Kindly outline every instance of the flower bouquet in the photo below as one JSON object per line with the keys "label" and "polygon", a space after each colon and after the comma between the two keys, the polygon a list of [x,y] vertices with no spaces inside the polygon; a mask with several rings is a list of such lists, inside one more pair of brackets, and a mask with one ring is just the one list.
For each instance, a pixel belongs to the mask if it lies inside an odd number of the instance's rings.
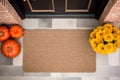
{"label": "flower bouquet", "polygon": [[113,52],[116,52],[118,48],[120,45],[120,30],[115,26],[109,23],[105,24],[103,26],[99,26],[93,30],[90,34],[89,41],[91,46],[94,51],[100,54],[109,54]]}

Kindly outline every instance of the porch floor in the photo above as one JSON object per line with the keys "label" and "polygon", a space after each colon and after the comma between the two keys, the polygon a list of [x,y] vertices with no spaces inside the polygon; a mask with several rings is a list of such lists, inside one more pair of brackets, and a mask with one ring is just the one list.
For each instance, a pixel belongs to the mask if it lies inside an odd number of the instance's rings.
{"label": "porch floor", "polygon": [[[120,50],[118,50],[115,54],[105,55],[96,55],[96,72],[94,73],[51,73],[53,72],[49,73],[31,73],[23,72],[22,68],[23,62],[23,37],[18,41],[22,44],[21,45],[22,50],[19,56],[13,59],[13,63],[12,64],[10,63],[9,65],[9,60],[6,61],[6,58],[4,56],[0,56],[0,60],[2,63],[0,62],[0,80],[22,80],[35,80],[39,79],[46,80],[52,79],[50,80],[120,80]],[[30,18],[28,19],[24,19],[21,25],[22,25],[24,29],[92,29],[99,25],[98,21],[94,19],[81,19],[59,18],[53,18],[55,19],[49,18],[40,18],[34,19]],[[8,62],[8,64],[4,64]]]}

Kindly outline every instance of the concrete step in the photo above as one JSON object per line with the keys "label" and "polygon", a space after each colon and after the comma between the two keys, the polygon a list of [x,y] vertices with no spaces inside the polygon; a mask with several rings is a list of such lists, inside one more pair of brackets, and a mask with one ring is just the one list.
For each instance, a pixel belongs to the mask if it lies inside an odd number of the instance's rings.
{"label": "concrete step", "polygon": [[45,73],[41,72],[37,73],[31,72],[24,72],[22,68],[22,66],[12,66],[8,65],[10,66],[0,65],[0,76],[24,76],[37,77],[46,77],[44,76],[49,77],[50,77],[50,73]]}
{"label": "concrete step", "polygon": [[64,78],[56,77],[58,78],[45,77],[17,77],[14,76],[10,77],[0,77],[0,80],[81,80],[81,78],[67,78],[69,77]]}
{"label": "concrete step", "polygon": [[2,43],[0,41],[0,65],[12,65],[13,63],[13,59],[8,58],[4,56],[1,52],[1,45]]}
{"label": "concrete step", "polygon": [[[0,65],[0,76],[24,76],[24,73],[21,66],[12,66],[8,65],[10,66]],[[0,80],[1,80],[1,79],[0,78]]]}
{"label": "concrete step", "polygon": [[62,72],[61,77],[85,77],[89,76],[94,77],[119,77],[120,75],[120,66],[113,66],[115,67],[109,66],[100,66],[96,68],[96,72],[90,73],[63,73]]}
{"label": "concrete step", "polygon": [[50,77],[27,77],[23,76],[23,77],[18,76],[20,77],[16,76],[11,76],[3,77],[4,76],[0,77],[0,80],[120,80],[120,77],[108,77],[110,78],[104,77],[92,77],[88,76],[90,77],[79,78],[71,77],[73,78],[67,77],[54,77],[56,78]]}
{"label": "concrete step", "polygon": [[94,77],[94,76],[99,77],[119,77],[120,75],[120,66],[113,66],[115,67],[109,66],[101,66],[97,67],[96,72],[90,73],[29,73],[23,72],[22,67],[23,66],[3,66],[5,65],[2,66],[1,64],[0,69],[0,76],[23,76],[38,77],[51,77],[49,76],[54,77],[85,77],[89,76]]}
{"label": "concrete step", "polygon": [[38,73],[31,72],[27,73],[29,72],[24,72],[24,76],[28,76],[35,77],[50,77],[51,76],[50,73],[38,72],[40,73],[36,72]]}

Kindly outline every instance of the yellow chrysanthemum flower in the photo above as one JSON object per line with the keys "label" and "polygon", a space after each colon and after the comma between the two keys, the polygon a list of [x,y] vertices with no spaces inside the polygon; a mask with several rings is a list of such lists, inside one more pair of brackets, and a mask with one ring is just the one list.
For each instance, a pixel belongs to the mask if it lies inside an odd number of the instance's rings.
{"label": "yellow chrysanthemum flower", "polygon": [[119,48],[120,46],[120,38],[116,41],[116,44]]}
{"label": "yellow chrysanthemum flower", "polygon": [[109,28],[104,28],[103,31],[104,34],[108,34],[112,33],[112,28],[108,29]]}
{"label": "yellow chrysanthemum flower", "polygon": [[113,25],[108,23],[104,25],[104,28],[111,29],[112,29]]}
{"label": "yellow chrysanthemum flower", "polygon": [[98,43],[97,43],[96,39],[92,39],[91,41],[90,39],[91,46],[96,47]]}
{"label": "yellow chrysanthemum flower", "polygon": [[97,32],[96,35],[97,38],[102,37],[103,37],[104,34],[102,30],[101,30]]}
{"label": "yellow chrysanthemum flower", "polygon": [[114,25],[112,29],[118,29],[119,31],[119,28],[115,26]]}
{"label": "yellow chrysanthemum flower", "polygon": [[101,44],[98,44],[97,48],[97,52],[103,54],[105,53],[105,48],[106,48],[104,44],[103,43],[99,43]]}
{"label": "yellow chrysanthemum flower", "polygon": [[120,35],[119,35],[115,33],[112,35],[114,36],[114,40],[118,40],[120,37]]}
{"label": "yellow chrysanthemum flower", "polygon": [[108,34],[112,32],[112,25],[110,24],[105,24],[104,27],[103,32],[106,34]]}
{"label": "yellow chrysanthemum flower", "polygon": [[111,24],[106,24],[103,26],[99,26],[92,31],[90,35],[89,42],[91,45],[92,49],[96,52],[100,54],[108,54],[114,52],[116,52],[118,48],[119,46],[120,48],[120,30],[115,26]]}
{"label": "yellow chrysanthemum flower", "polygon": [[90,38],[96,38],[96,32],[94,31],[90,33]]}
{"label": "yellow chrysanthemum flower", "polygon": [[111,43],[109,43],[105,45],[106,49],[105,53],[109,53],[113,52],[113,44]]}
{"label": "yellow chrysanthemum flower", "polygon": [[113,52],[113,44],[111,43],[109,43],[105,45],[102,43],[98,45],[97,48],[98,51],[96,51],[100,54],[107,54]]}
{"label": "yellow chrysanthemum flower", "polygon": [[102,26],[98,26],[96,29],[97,31],[102,30],[105,28]]}
{"label": "yellow chrysanthemum flower", "polygon": [[114,37],[112,34],[105,34],[103,37],[105,41],[109,42],[113,41]]}
{"label": "yellow chrysanthemum flower", "polygon": [[120,35],[120,30],[116,27],[112,29],[112,33],[115,34],[116,34]]}
{"label": "yellow chrysanthemum flower", "polygon": [[118,48],[117,44],[114,44],[113,49],[114,52],[116,52]]}
{"label": "yellow chrysanthemum flower", "polygon": [[96,48],[98,44],[96,40],[97,39],[89,39],[89,41],[92,47],[95,52],[97,51]]}
{"label": "yellow chrysanthemum flower", "polygon": [[103,43],[103,38],[101,37],[97,37],[96,40],[97,43],[100,44],[98,43]]}

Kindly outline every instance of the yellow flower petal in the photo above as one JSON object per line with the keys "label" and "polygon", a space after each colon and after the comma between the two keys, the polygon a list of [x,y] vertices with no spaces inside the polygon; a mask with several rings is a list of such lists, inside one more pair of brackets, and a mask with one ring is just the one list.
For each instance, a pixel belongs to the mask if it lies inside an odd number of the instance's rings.
{"label": "yellow flower petal", "polygon": [[97,38],[102,37],[103,37],[104,34],[102,30],[101,30],[97,32],[96,35]]}
{"label": "yellow flower petal", "polygon": [[113,50],[115,52],[116,52],[118,48],[119,47],[115,44],[114,43]]}
{"label": "yellow flower petal", "polygon": [[114,37],[112,34],[105,34],[103,37],[105,41],[109,42],[113,41]]}
{"label": "yellow flower petal", "polygon": [[103,30],[105,28],[103,26],[99,26],[95,29],[98,31]]}
{"label": "yellow flower petal", "polygon": [[120,30],[116,27],[115,26],[112,30],[113,35],[114,34],[116,34],[120,35]]}
{"label": "yellow flower petal", "polygon": [[105,24],[104,27],[103,32],[106,34],[108,34],[112,32],[112,25],[110,24]]}
{"label": "yellow flower petal", "polygon": [[104,27],[103,32],[104,34],[108,34],[112,33],[112,27],[111,29],[105,28]]}
{"label": "yellow flower petal", "polygon": [[96,38],[96,32],[94,31],[93,30],[90,34],[90,38]]}
{"label": "yellow flower petal", "polygon": [[100,54],[108,54],[112,52],[113,52],[113,44],[111,43],[107,43],[109,44],[105,45],[102,43],[100,44],[98,44],[97,48],[97,52]]}
{"label": "yellow flower petal", "polygon": [[101,44],[98,44],[97,49],[98,53],[103,54],[105,53],[105,45],[103,43],[99,43]]}
{"label": "yellow flower petal", "polygon": [[98,37],[97,39],[96,37],[96,41],[99,45],[99,43],[103,43],[103,38],[102,37]]}
{"label": "yellow flower petal", "polygon": [[115,33],[112,35],[114,36],[114,40],[118,40],[120,37],[120,35],[119,35]]}
{"label": "yellow flower petal", "polygon": [[109,23],[108,23],[104,25],[104,28],[111,29],[112,29],[113,25]]}
{"label": "yellow flower petal", "polygon": [[116,44],[119,48],[120,46],[120,38],[116,41]]}
{"label": "yellow flower petal", "polygon": [[92,47],[96,47],[98,43],[97,43],[96,39],[92,39],[90,42]]}
{"label": "yellow flower petal", "polygon": [[111,43],[109,43],[104,46],[106,47],[105,50],[106,48],[105,52],[107,53],[109,53],[113,52],[113,44]]}
{"label": "yellow flower petal", "polygon": [[118,29],[119,31],[119,28],[115,26],[114,25],[112,29]]}

